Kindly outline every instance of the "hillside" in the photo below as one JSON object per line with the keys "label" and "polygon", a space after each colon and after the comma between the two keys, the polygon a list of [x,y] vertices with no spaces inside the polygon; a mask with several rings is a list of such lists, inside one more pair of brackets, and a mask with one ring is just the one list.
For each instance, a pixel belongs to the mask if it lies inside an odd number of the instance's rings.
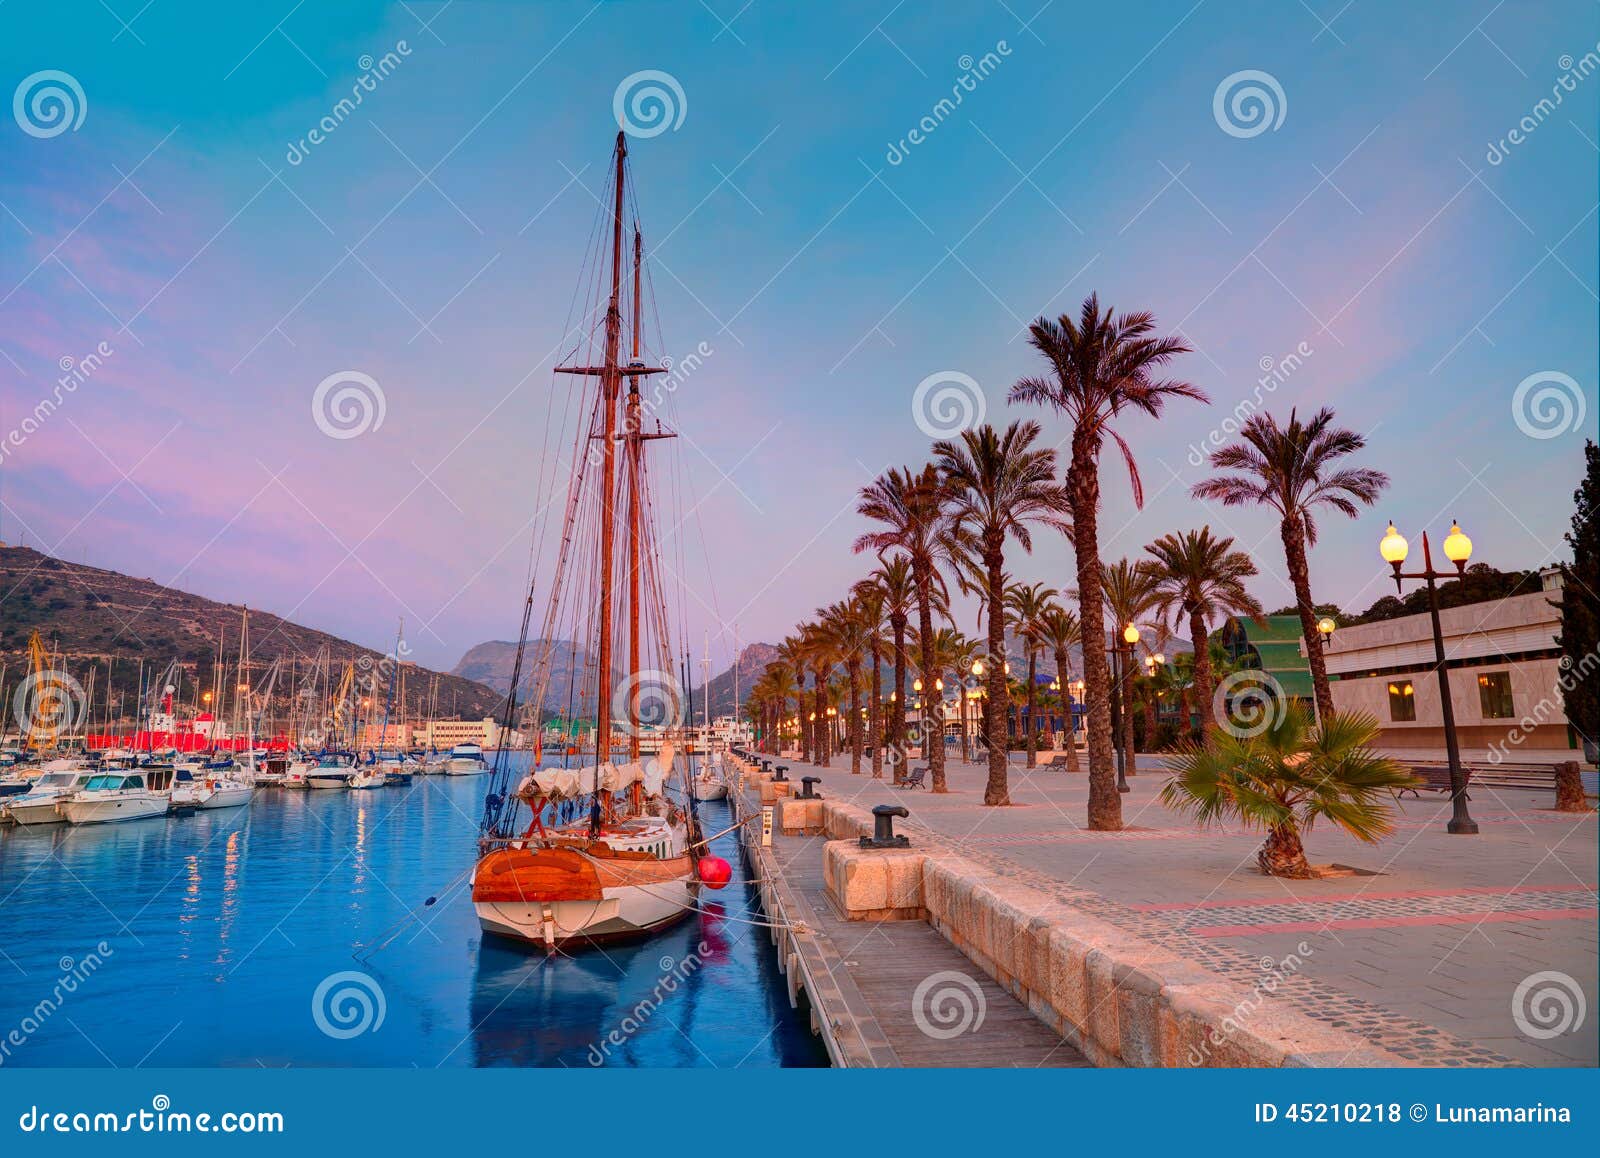
{"label": "hillside", "polygon": [[[509,690],[517,643],[510,641],[487,641],[470,648],[452,670],[454,675],[485,685],[502,695]],[[586,717],[593,714],[594,703],[588,697],[581,703],[569,705],[566,699],[575,669],[591,662],[589,655],[568,641],[555,641],[550,653],[550,671],[542,708],[555,713],[573,712]],[[542,653],[543,640],[531,640],[527,648],[519,699],[531,693],[536,657]]]}
{"label": "hillside", "polygon": [[[137,697],[140,661],[159,670],[176,658],[184,669],[184,682],[191,686],[210,686],[219,640],[223,641],[225,668],[236,664],[242,606],[217,602],[143,579],[46,556],[28,547],[0,547],[0,663],[7,665],[6,687],[13,687],[26,664],[29,635],[36,629],[52,652],[58,651],[68,672],[83,682],[92,668],[96,673],[96,702],[101,703],[109,668],[114,698],[123,699],[130,712]],[[258,680],[268,664],[279,658],[303,673],[324,649],[336,665],[364,656],[376,662],[384,653],[252,608],[250,612],[251,668]],[[407,666],[407,715],[414,718],[425,710],[434,679],[438,679],[437,714],[476,717],[495,714],[501,697],[495,690],[468,678]],[[287,674],[277,690],[287,694]]]}

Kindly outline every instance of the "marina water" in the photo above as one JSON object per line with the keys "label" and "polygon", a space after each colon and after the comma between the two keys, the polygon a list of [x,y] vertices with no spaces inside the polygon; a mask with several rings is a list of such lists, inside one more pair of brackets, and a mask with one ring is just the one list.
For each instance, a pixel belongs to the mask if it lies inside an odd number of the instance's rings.
{"label": "marina water", "polygon": [[[486,777],[418,777],[411,786],[363,792],[259,790],[247,808],[86,827],[8,828],[0,837],[0,1041],[3,1066],[492,1066],[757,1067],[826,1065],[825,1052],[789,1003],[732,834],[712,842],[736,872],[728,888],[701,894],[703,908],[655,937],[548,958],[482,935],[473,914],[464,873],[472,865]],[[353,958],[416,909],[422,912],[389,946],[364,961]],[[717,833],[732,823],[726,803],[700,804],[706,833]]]}

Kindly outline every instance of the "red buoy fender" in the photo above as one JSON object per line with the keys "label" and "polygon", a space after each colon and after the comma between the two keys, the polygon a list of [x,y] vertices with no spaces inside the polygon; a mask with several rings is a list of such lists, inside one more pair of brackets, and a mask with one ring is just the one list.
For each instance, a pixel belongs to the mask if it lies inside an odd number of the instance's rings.
{"label": "red buoy fender", "polygon": [[726,886],[731,879],[732,873],[731,865],[721,857],[707,855],[697,862],[697,874],[702,884],[713,889],[720,889]]}

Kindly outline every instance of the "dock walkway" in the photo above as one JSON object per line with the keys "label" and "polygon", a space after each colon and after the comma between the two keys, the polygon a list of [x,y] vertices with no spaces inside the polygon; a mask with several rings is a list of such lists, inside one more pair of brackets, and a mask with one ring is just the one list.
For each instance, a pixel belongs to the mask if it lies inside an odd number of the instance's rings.
{"label": "dock walkway", "polygon": [[[791,1000],[801,988],[812,1005],[813,1026],[823,1035],[835,1065],[851,1067],[1086,1067],[1086,1059],[924,921],[850,921],[843,918],[823,888],[822,837],[786,835],[775,829],[770,848],[761,848],[758,822],[744,826],[746,853],[759,880],[768,917],[783,924],[804,926],[805,932],[774,931],[780,966],[788,976]],[[734,801],[743,816],[760,810],[754,791]]]}

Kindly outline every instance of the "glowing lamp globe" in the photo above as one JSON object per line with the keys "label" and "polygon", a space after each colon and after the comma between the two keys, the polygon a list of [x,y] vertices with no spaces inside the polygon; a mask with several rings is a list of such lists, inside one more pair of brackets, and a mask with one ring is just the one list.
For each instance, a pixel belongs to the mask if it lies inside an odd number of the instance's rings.
{"label": "glowing lamp globe", "polygon": [[1386,533],[1379,545],[1380,553],[1385,561],[1396,566],[1402,564],[1407,557],[1409,546],[1404,536],[1400,534],[1392,522],[1388,526]]}
{"label": "glowing lamp globe", "polygon": [[973,675],[981,677],[984,673],[985,669],[981,660],[974,660],[971,668]]}
{"label": "glowing lamp globe", "polygon": [[1336,624],[1334,620],[1331,616],[1324,616],[1316,622],[1316,630],[1323,636],[1330,636],[1336,628]]}
{"label": "glowing lamp globe", "polygon": [[720,857],[708,855],[699,859],[697,866],[697,874],[702,884],[711,889],[720,889],[726,886],[732,878],[732,868],[728,861]]}
{"label": "glowing lamp globe", "polygon": [[1140,638],[1140,633],[1136,625],[1130,623],[1125,628],[1122,634],[1124,641],[1130,645],[1137,643]]}
{"label": "glowing lamp globe", "polygon": [[1451,529],[1443,544],[1443,549],[1448,559],[1459,566],[1464,565],[1470,557],[1472,550],[1472,540],[1462,532],[1458,523],[1453,520]]}

